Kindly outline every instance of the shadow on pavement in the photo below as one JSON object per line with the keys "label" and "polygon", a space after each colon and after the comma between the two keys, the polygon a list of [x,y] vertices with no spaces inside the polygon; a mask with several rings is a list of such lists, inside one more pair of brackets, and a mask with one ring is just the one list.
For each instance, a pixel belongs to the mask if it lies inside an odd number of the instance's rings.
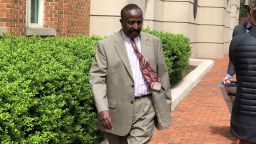
{"label": "shadow on pavement", "polygon": [[217,134],[227,138],[230,140],[234,141],[235,143],[236,139],[233,135],[232,135],[230,131],[230,127],[228,126],[213,126],[211,127],[210,127],[212,135],[213,134]]}

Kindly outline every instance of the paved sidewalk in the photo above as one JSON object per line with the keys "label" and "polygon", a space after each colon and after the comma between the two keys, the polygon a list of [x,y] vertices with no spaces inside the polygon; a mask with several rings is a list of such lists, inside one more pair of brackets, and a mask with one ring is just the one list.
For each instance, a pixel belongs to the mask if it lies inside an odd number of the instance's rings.
{"label": "paved sidewalk", "polygon": [[170,128],[166,130],[160,131],[156,131],[152,139],[151,144],[233,144],[236,139],[231,135],[229,128],[230,115],[219,88],[218,84],[225,75],[227,67],[228,59],[227,55],[222,59],[213,59],[215,63],[211,70],[207,73],[199,83],[189,94],[176,108],[171,115],[172,119],[172,123]]}

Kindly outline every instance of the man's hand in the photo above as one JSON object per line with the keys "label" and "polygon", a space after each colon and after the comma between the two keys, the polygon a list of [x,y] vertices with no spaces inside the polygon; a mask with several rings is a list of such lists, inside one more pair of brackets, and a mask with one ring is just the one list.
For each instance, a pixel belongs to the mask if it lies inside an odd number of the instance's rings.
{"label": "man's hand", "polygon": [[107,111],[101,111],[99,114],[99,118],[104,128],[110,130],[112,129],[113,125],[109,112],[110,111],[105,110]]}
{"label": "man's hand", "polygon": [[230,84],[232,80],[232,76],[231,76],[227,74],[223,79],[222,82],[225,84]]}

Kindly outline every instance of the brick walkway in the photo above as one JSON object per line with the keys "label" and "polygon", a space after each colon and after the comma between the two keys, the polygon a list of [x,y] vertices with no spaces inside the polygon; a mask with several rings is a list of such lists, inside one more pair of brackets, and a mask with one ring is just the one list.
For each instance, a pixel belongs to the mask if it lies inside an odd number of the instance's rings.
{"label": "brick walkway", "polygon": [[172,123],[170,128],[166,130],[162,131],[156,131],[152,139],[151,144],[234,144],[235,138],[231,134],[229,130],[229,125],[230,115],[219,88],[218,84],[225,75],[228,61],[228,56],[222,59],[214,59],[215,63],[211,70],[210,70],[193,90],[189,94],[176,108],[176,110],[172,112]]}

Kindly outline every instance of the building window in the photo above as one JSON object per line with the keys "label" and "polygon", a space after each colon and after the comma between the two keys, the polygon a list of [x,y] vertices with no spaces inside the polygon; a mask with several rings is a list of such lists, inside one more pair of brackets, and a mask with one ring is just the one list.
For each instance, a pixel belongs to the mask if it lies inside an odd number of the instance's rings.
{"label": "building window", "polygon": [[27,9],[26,7],[27,13],[27,26],[29,27],[38,28],[42,28],[43,26],[43,8],[44,10],[43,5],[44,5],[43,0],[27,0]]}

